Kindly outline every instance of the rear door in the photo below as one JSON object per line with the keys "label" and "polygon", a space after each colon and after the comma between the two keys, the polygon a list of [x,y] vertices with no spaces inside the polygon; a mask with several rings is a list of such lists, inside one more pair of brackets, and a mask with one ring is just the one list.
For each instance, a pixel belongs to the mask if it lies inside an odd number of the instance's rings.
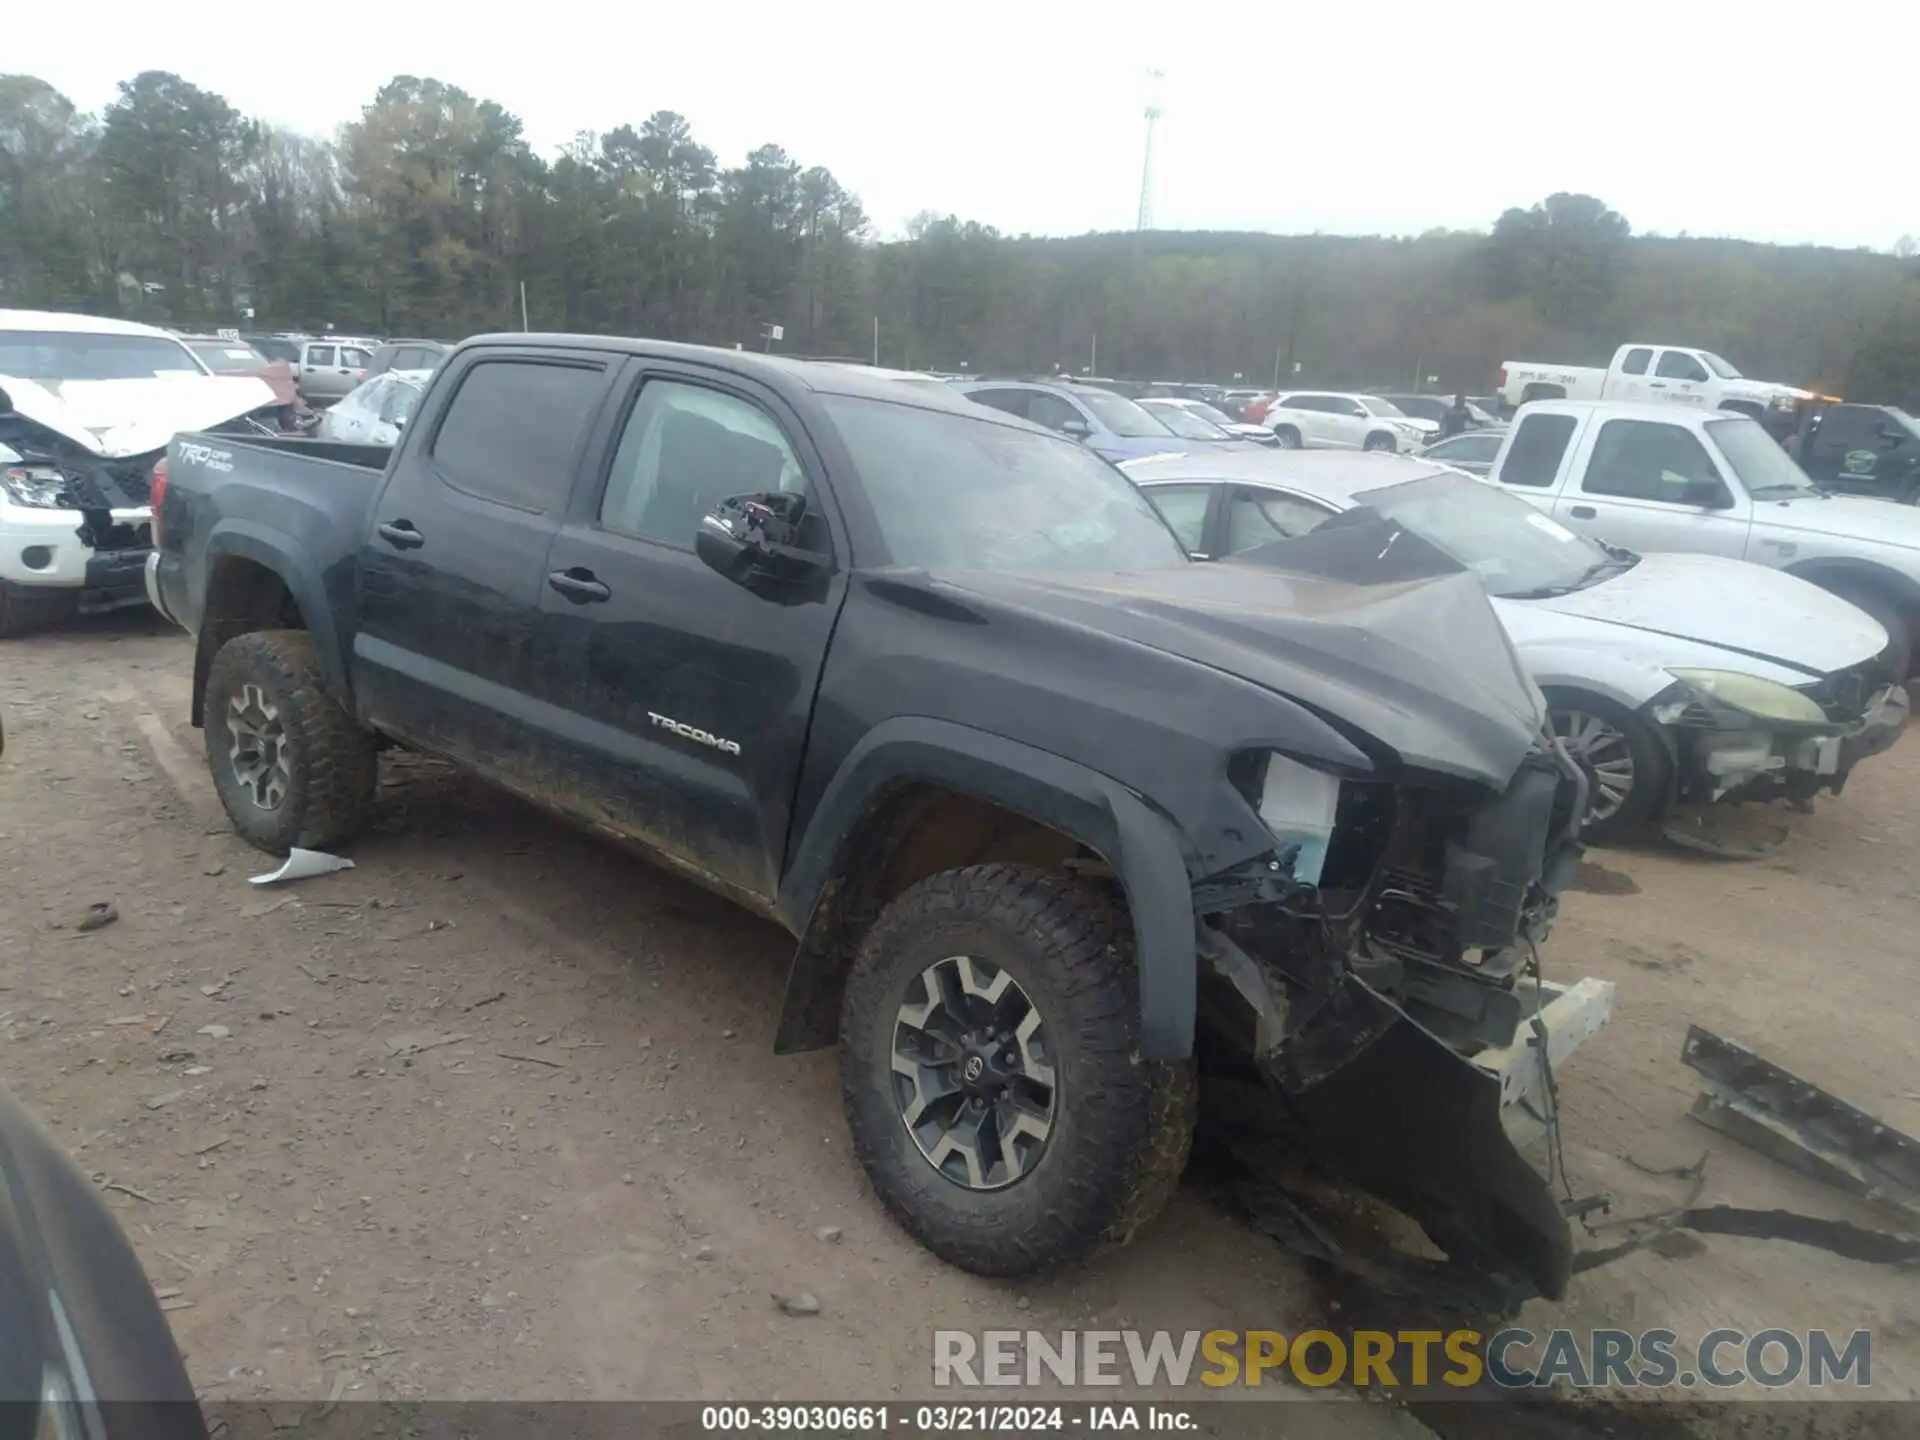
{"label": "rear door", "polygon": [[298,388],[303,397],[312,400],[337,398],[341,392],[329,389],[331,373],[338,368],[338,346],[331,343],[308,343],[302,350],[298,373]]}
{"label": "rear door", "polygon": [[565,509],[592,423],[611,386],[610,356],[557,349],[494,354],[481,347],[464,358],[457,372],[444,376],[377,502],[358,562],[359,617],[353,644],[356,695],[363,718],[386,733],[522,788],[541,791],[541,777],[530,767],[528,669],[545,586],[546,553]]}
{"label": "rear door", "polygon": [[771,492],[800,493],[810,500],[807,544],[831,558],[836,550],[817,454],[797,418],[771,392],[741,377],[648,359],[632,363],[595,449],[602,459],[570,509],[541,570],[537,642],[533,649],[534,724],[567,808],[618,831],[743,898],[770,904],[775,894],[814,693],[844,589],[844,560],[823,583],[803,593],[758,593],[719,575],[697,557],[693,545],[703,517],[724,498]]}
{"label": "rear door", "polygon": [[[1577,480],[1568,482],[1551,511],[1566,526],[1595,538],[1641,552],[1688,551],[1744,558],[1752,503],[1738,487],[1729,485],[1712,453],[1695,433],[1683,425],[1643,419],[1607,418],[1587,441]],[[1706,493],[1707,504],[1694,497],[1696,485]]]}

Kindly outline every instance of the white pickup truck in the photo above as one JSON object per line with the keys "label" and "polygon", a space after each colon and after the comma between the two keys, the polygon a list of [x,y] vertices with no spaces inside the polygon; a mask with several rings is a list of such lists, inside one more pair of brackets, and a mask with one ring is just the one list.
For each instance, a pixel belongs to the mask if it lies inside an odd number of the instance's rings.
{"label": "white pickup truck", "polygon": [[1509,413],[1524,404],[1547,399],[1665,402],[1709,411],[1724,410],[1749,414],[1758,419],[1792,416],[1798,406],[1814,397],[1812,392],[1785,385],[1748,379],[1722,358],[1707,350],[1635,342],[1621,346],[1605,369],[1508,360],[1501,367],[1498,394],[1502,409]]}
{"label": "white pickup truck", "polygon": [[1888,631],[1890,658],[1900,674],[1912,674],[1912,641],[1920,626],[1920,510],[1867,498],[1821,492],[1759,422],[1746,415],[1682,409],[1668,404],[1545,400],[1529,403],[1502,444],[1488,477],[1574,530],[1631,550],[1700,552],[1755,562],[1799,576],[1857,605]]}

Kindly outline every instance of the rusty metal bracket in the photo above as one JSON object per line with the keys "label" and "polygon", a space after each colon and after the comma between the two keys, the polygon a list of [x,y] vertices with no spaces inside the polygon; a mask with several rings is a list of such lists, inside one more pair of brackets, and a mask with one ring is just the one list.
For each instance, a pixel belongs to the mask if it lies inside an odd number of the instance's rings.
{"label": "rusty metal bracket", "polygon": [[1688,1028],[1681,1061],[1701,1075],[1707,1087],[1688,1112],[1693,1119],[1811,1177],[1920,1222],[1920,1142],[1743,1047],[1696,1025]]}

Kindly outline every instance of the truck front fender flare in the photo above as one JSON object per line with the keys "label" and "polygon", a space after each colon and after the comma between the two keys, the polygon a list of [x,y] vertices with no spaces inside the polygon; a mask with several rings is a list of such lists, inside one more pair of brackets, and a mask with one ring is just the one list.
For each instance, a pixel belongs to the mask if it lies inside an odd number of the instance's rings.
{"label": "truck front fender flare", "polygon": [[1181,1060],[1193,1052],[1196,1008],[1196,940],[1190,877],[1180,835],[1173,821],[1124,786],[1083,765],[1009,739],[946,721],[908,716],[887,721],[863,737],[831,780],[793,852],[780,892],[778,912],[801,937],[788,978],[775,1048],[781,1054],[833,1044],[838,1028],[838,999],[850,959],[827,920],[863,823],[889,791],[903,785],[929,785],[976,798],[1048,827],[1095,852],[1111,867],[1126,896],[1133,927],[1141,1009],[1142,1056],[1151,1060]]}
{"label": "truck front fender flare", "polygon": [[[204,552],[208,587],[219,560],[228,557],[247,560],[275,574],[284,583],[313,639],[327,689],[351,711],[352,698],[334,617],[322,578],[291,538],[276,530],[245,520],[227,518],[219,521],[209,535]],[[196,724],[201,723],[206,677],[215,652],[228,636],[220,636],[209,606],[210,595],[202,595],[191,713]]]}
{"label": "truck front fender flare", "polygon": [[1889,566],[1873,560],[1842,556],[1809,557],[1783,567],[1783,572],[1835,592],[1870,590],[1885,596],[1907,614],[1920,616],[1920,583],[1910,576]]}

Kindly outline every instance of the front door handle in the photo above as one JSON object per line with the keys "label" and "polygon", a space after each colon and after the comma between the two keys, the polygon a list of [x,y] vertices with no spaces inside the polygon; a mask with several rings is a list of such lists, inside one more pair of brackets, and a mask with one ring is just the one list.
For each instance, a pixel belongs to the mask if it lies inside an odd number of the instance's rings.
{"label": "front door handle", "polygon": [[611,590],[589,570],[581,567],[574,567],[570,569],[551,572],[548,577],[549,586],[576,604],[603,602],[610,598]]}
{"label": "front door handle", "polygon": [[1569,514],[1574,518],[1585,519],[1595,519],[1597,513],[1594,507],[1583,505],[1575,505],[1570,508]]}
{"label": "front door handle", "polygon": [[425,542],[425,537],[409,522],[404,520],[379,524],[376,534],[398,549],[412,549],[421,547]]}

